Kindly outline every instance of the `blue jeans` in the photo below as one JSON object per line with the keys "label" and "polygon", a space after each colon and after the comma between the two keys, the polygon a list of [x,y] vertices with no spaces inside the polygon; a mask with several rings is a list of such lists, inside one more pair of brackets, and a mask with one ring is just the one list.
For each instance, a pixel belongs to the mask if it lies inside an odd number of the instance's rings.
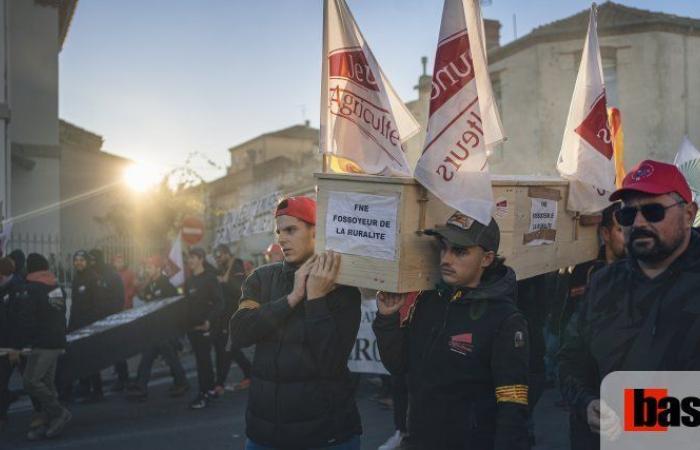
{"label": "blue jeans", "polygon": [[[356,436],[351,439],[340,444],[330,446],[326,447],[320,447],[307,450],[360,450],[360,436]],[[272,447],[263,446],[255,443],[249,439],[246,440],[245,450],[278,450]]]}

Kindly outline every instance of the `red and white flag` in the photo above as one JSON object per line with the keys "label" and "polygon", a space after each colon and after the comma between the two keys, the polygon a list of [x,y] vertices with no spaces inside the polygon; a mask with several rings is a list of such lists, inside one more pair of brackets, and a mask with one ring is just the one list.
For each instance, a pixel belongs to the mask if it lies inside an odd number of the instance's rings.
{"label": "red and white flag", "polygon": [[349,160],[367,174],[410,176],[410,170],[402,144],[419,131],[419,125],[396,93],[381,69],[357,25],[344,0],[324,0],[324,15],[320,135],[320,152]]}
{"label": "red and white flag", "polygon": [[483,224],[490,222],[494,207],[487,150],[505,140],[488,72],[483,24],[478,0],[445,0],[433,75],[432,89],[426,140],[423,153],[417,164],[415,178],[446,204]]}
{"label": "red and white flag", "polygon": [[591,214],[599,212],[610,204],[608,197],[615,188],[615,164],[613,156],[613,141],[608,119],[605,88],[597,34],[596,9],[594,4],[591,9],[588,31],[564,133],[562,145],[557,165],[557,169],[561,176],[570,181],[567,209],[585,214]]}
{"label": "red and white flag", "polygon": [[183,259],[181,235],[179,233],[176,239],[175,239],[169,252],[167,264],[165,269],[170,281],[173,286],[178,287],[184,284],[185,280],[185,273]]}

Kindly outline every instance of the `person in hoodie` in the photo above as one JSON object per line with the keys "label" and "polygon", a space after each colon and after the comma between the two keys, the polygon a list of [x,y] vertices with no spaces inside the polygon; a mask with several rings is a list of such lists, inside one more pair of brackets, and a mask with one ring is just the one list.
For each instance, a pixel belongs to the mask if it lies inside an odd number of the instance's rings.
{"label": "person in hoodie", "polygon": [[442,280],[435,290],[420,292],[404,324],[400,322],[399,312],[409,294],[380,293],[377,300],[378,313],[373,324],[382,361],[392,375],[406,375],[409,393],[408,434],[402,441],[402,448],[421,450],[448,449],[492,450],[521,450],[530,448],[528,437],[528,380],[529,342],[527,321],[515,305],[516,287],[515,273],[497,256],[500,240],[499,227],[493,218],[487,226],[457,212],[444,225],[425,232],[436,237],[440,246],[440,267]]}
{"label": "person in hoodie", "polygon": [[[126,296],[123,282],[121,277],[117,271],[110,265],[105,262],[104,253],[99,249],[93,249],[88,252],[89,264],[96,274],[98,279],[98,289],[97,302],[100,313],[98,320],[120,312],[124,309],[124,305]],[[121,392],[127,387],[129,380],[128,367],[126,361],[117,361],[114,366],[117,376],[117,380],[111,389],[114,392]]]}
{"label": "person in hoodie", "polygon": [[209,400],[215,396],[215,375],[211,355],[215,338],[221,326],[221,318],[224,308],[224,302],[223,293],[215,270],[206,260],[206,254],[203,249],[195,247],[188,251],[187,263],[191,274],[185,282],[185,294],[189,307],[189,314],[192,330],[187,334],[195,354],[199,387],[199,392],[197,396],[190,404],[190,409],[201,409],[207,407]]}
{"label": "person in hoodie", "polygon": [[581,307],[569,323],[559,357],[562,394],[576,414],[596,433],[607,439],[615,439],[621,432],[620,418],[600,399],[600,382],[613,371],[675,371],[700,369],[700,236],[691,228],[698,209],[687,182],[681,172],[673,165],[651,160],[640,161],[626,176],[621,187],[610,196],[611,201],[622,200],[622,206],[615,214],[616,221],[622,228],[628,257],[598,270],[591,278]]}
{"label": "person in hoodie", "polygon": [[[74,274],[71,289],[71,298],[70,319],[68,327],[69,333],[94,323],[102,318],[102,313],[99,301],[100,292],[99,279],[93,268],[88,265],[89,255],[85,250],[77,250],[73,256]],[[78,396],[89,402],[97,402],[103,399],[103,386],[100,371],[79,380]]]}
{"label": "person in hoodie", "polygon": [[[172,339],[157,343],[150,349],[142,354],[138,369],[137,379],[134,386],[127,393],[129,399],[143,401],[147,399],[148,393],[147,389],[154,361],[160,354],[169,366],[174,382],[169,391],[170,397],[180,397],[190,388],[184,371],[177,354],[176,344]],[[140,297],[146,302],[153,302],[172,297],[178,294],[177,290],[163,272],[163,260],[157,255],[146,258],[145,269],[146,281]]]}
{"label": "person in hoodie", "polygon": [[57,437],[71,418],[71,413],[60,404],[55,384],[55,377],[58,358],[64,352],[66,345],[66,300],[65,293],[58,285],[55,275],[49,271],[49,262],[41,255],[33,253],[27,256],[27,274],[26,283],[21,289],[22,311],[19,317],[19,331],[11,346],[18,351],[26,348],[30,349],[23,375],[24,389],[38,404],[42,412],[48,419],[47,425],[30,429],[27,435],[28,439],[33,440]]}

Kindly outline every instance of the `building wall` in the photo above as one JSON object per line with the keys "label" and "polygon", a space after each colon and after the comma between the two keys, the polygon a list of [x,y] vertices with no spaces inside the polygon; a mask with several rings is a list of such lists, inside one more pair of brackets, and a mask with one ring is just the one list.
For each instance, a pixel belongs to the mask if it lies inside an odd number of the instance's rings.
{"label": "building wall", "polygon": [[[7,3],[8,23],[8,99],[11,115],[8,130],[8,141],[12,143],[11,148],[27,145],[42,149],[40,153],[55,153],[58,149],[58,58],[59,49],[58,8],[51,6],[43,6],[34,1],[11,0]],[[31,171],[11,163],[11,215],[29,217],[14,224],[13,230],[17,232],[58,233],[60,229],[59,209],[54,208],[40,214],[33,213],[59,201],[59,160],[54,157],[37,157],[35,166]]]}
{"label": "building wall", "polygon": [[[700,130],[692,125],[700,120],[700,93],[692,87],[700,84],[700,38],[665,32],[648,32],[604,37],[599,38],[601,48],[612,49],[616,63],[618,107],[621,111],[625,142],[625,166],[629,168],[645,157],[672,161],[685,133],[700,146]],[[490,71],[499,77],[501,88],[501,115],[508,140],[492,158],[491,171],[496,173],[556,175],[555,163],[561,146],[561,141],[576,78],[583,39],[537,44],[491,64]]]}

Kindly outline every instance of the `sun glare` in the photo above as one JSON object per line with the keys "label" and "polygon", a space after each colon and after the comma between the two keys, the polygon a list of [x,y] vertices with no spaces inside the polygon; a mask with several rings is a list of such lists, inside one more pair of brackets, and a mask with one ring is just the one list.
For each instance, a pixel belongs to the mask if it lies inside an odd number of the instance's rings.
{"label": "sun glare", "polygon": [[144,192],[155,186],[159,181],[157,170],[153,167],[143,163],[136,163],[126,168],[124,175],[124,182],[132,189],[138,192]]}

